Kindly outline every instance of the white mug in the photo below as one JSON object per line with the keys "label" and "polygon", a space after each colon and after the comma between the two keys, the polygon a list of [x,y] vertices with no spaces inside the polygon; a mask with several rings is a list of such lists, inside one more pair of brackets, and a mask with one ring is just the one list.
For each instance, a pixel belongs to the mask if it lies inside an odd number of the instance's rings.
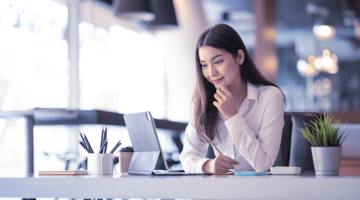
{"label": "white mug", "polygon": [[89,153],[87,162],[88,174],[97,175],[112,175],[113,173],[113,153]]}

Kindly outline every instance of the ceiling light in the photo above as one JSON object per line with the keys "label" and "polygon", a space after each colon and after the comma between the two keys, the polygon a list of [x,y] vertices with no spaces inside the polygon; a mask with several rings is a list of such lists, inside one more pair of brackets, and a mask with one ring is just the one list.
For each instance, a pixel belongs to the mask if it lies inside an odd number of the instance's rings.
{"label": "ceiling light", "polygon": [[150,7],[150,3],[149,0],[113,0],[113,7],[115,15],[120,17],[138,19],[144,21],[150,21],[155,19],[155,14],[151,11]]}

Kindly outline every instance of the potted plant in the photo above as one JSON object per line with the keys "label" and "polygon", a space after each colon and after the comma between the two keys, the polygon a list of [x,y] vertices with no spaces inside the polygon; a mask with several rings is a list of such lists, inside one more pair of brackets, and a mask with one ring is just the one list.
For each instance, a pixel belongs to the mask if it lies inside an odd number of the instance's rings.
{"label": "potted plant", "polygon": [[310,142],[312,146],[311,149],[315,171],[317,175],[321,175],[325,176],[330,175],[338,175],[339,173],[342,144],[346,137],[344,134],[345,132],[341,124],[339,119],[337,120],[333,120],[334,117],[329,114],[327,116],[324,112],[324,115],[315,116],[315,120],[309,124],[304,122],[305,128],[300,128],[300,132],[302,133],[302,137]]}

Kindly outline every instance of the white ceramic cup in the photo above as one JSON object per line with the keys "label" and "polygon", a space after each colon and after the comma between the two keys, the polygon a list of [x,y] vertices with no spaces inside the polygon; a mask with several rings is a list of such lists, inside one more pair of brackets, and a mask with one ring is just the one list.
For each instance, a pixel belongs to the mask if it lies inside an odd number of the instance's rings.
{"label": "white ceramic cup", "polygon": [[89,153],[87,162],[88,174],[97,175],[112,175],[113,173],[113,153]]}

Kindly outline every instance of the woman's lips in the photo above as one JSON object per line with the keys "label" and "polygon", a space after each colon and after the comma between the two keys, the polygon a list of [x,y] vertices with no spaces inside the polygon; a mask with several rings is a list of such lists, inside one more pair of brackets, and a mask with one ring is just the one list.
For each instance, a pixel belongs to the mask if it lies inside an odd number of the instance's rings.
{"label": "woman's lips", "polygon": [[213,84],[218,83],[222,81],[224,77],[222,77],[222,78],[214,80],[211,80],[211,82],[215,83]]}

